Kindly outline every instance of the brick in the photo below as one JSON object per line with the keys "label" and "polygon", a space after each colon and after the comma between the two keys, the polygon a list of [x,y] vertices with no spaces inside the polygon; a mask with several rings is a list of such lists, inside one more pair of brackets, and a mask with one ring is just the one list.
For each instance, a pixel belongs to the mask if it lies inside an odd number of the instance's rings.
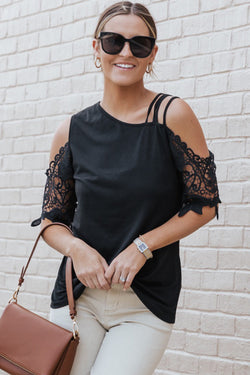
{"label": "brick", "polygon": [[182,284],[185,289],[200,289],[201,276],[201,272],[193,270],[182,269]]}
{"label": "brick", "polygon": [[250,203],[250,183],[244,183],[243,186],[243,197],[242,202],[245,203]]}
{"label": "brick", "polygon": [[236,231],[233,226],[230,228],[211,228],[209,232],[209,241],[211,246],[213,247],[217,247],[221,248],[226,247],[233,247],[237,248],[242,246],[243,238],[243,230],[240,228],[236,227]]}
{"label": "brick", "polygon": [[250,221],[250,206],[245,205],[243,206],[227,206],[226,210],[225,223],[228,225],[242,226],[243,225],[249,225]]}
{"label": "brick", "polygon": [[217,267],[217,252],[216,250],[208,249],[194,250],[188,249],[185,253],[185,267],[199,269],[216,269]]}
{"label": "brick", "polygon": [[[53,27],[54,27],[70,23],[72,23],[74,18],[74,11],[75,7],[67,7],[67,11],[65,11],[65,8],[59,8],[55,10],[50,12],[50,26]],[[80,14],[81,17],[84,17],[82,16],[84,15]],[[86,8],[86,3],[84,5]]]}
{"label": "brick", "polygon": [[27,23],[25,19],[23,18],[20,18],[16,19],[12,19],[11,22],[9,22],[5,24],[2,25],[5,26],[6,26],[6,30],[8,35],[8,37],[17,36],[28,33],[27,32]]}
{"label": "brick", "polygon": [[217,299],[215,293],[204,292],[192,291],[185,291],[184,300],[184,307],[190,309],[210,311],[214,311],[216,308],[216,303]]}
{"label": "brick", "polygon": [[235,273],[235,289],[236,291],[245,292],[250,292],[250,273],[248,272],[241,272],[239,271]]}
{"label": "brick", "polygon": [[66,79],[62,80],[61,78],[61,80],[54,82],[48,83],[48,96],[51,97],[60,96],[64,96],[70,94],[72,90],[71,86],[71,82],[70,79]]}
{"label": "brick", "polygon": [[229,89],[231,92],[234,91],[249,91],[250,89],[250,70],[248,71],[240,71],[232,72],[229,78]]}
{"label": "brick", "polygon": [[75,76],[79,74],[83,74],[84,69],[84,65],[82,61],[80,60],[74,60],[76,61],[64,62],[62,65],[62,77],[66,77]]}
{"label": "brick", "polygon": [[29,33],[35,31],[49,28],[50,24],[50,17],[48,17],[48,14],[39,12],[38,14],[35,14],[26,18],[27,30]]}
{"label": "brick", "polygon": [[[28,64],[28,53],[26,52],[22,52],[24,53],[17,53],[8,56],[8,69],[11,70],[28,67],[27,66]],[[7,71],[7,68],[6,69]]]}
{"label": "brick", "polygon": [[70,42],[74,40],[82,38],[85,36],[84,27],[84,22],[80,21],[68,25],[64,25],[62,29],[62,42]]}
{"label": "brick", "polygon": [[180,7],[178,1],[175,0],[170,2],[169,5],[169,18],[174,18],[186,16],[188,15],[197,14],[199,10],[199,2],[198,0],[194,0],[191,2],[184,2]]}
{"label": "brick", "polygon": [[4,155],[11,154],[13,150],[13,141],[10,139],[3,140],[5,139],[1,140],[0,141],[0,155]]}
{"label": "brick", "polygon": [[3,160],[3,168],[2,166],[3,171],[19,171],[22,167],[22,159],[19,157],[21,156],[13,155],[8,155],[8,157],[5,157]]}
{"label": "brick", "polygon": [[247,361],[249,360],[250,344],[249,340],[224,338],[218,340],[218,353],[220,357],[233,358],[231,359]]}
{"label": "brick", "polygon": [[73,48],[71,43],[67,43],[66,45],[65,43],[57,46],[54,46],[52,50],[51,51],[51,55],[50,57],[52,62],[59,61],[68,60],[72,58],[72,48]]}
{"label": "brick", "polygon": [[184,310],[179,309],[176,315],[175,329],[178,330],[182,331],[183,330],[193,332],[198,332],[200,329],[200,319],[201,315],[199,312]]}
{"label": "brick", "polygon": [[34,141],[33,137],[23,137],[25,138],[17,139],[14,142],[14,153],[16,154],[21,153],[30,153],[34,151]]}
{"label": "brick", "polygon": [[[160,2],[153,4],[152,5],[150,1],[148,6],[147,6],[152,15],[157,21],[158,22],[165,20],[167,20],[166,19],[168,15],[167,3],[165,2]],[[95,15],[95,12],[92,14]]]}
{"label": "brick", "polygon": [[[94,37],[94,32],[98,21],[98,17],[95,17],[87,19],[83,22],[85,23],[85,28],[84,35]],[[81,37],[81,35],[78,36]]]}
{"label": "brick", "polygon": [[29,67],[30,66],[37,65],[41,65],[46,64],[50,62],[50,50],[47,46],[43,48],[36,49],[33,51],[28,52]]}
{"label": "brick", "polygon": [[[73,56],[75,57],[79,57],[82,61],[82,56],[86,56],[87,61],[90,65],[91,62],[93,66],[93,71],[94,69],[96,73],[98,71],[94,64],[94,62],[93,51],[91,41],[92,43],[92,37],[84,37],[84,39],[82,39],[76,40],[72,42],[73,48]],[[93,63],[91,60],[89,55],[92,55],[93,59]],[[81,62],[84,67],[84,60]]]}
{"label": "brick", "polygon": [[250,95],[248,94],[247,93],[244,97],[243,106],[244,113],[250,113]]}
{"label": "brick", "polygon": [[235,327],[235,318],[233,317],[227,316],[223,314],[212,314],[202,313],[201,318],[201,332],[204,333],[218,335],[234,335],[235,330],[234,325]]}
{"label": "brick", "polygon": [[43,190],[40,189],[42,188],[26,188],[21,191],[21,203],[24,204],[37,204],[41,203],[41,201],[43,194]]}
{"label": "brick", "polygon": [[38,13],[40,10],[40,6],[39,2],[31,2],[28,0],[22,0],[22,6],[20,8],[20,15],[21,17],[29,15],[36,13]]}
{"label": "brick", "polygon": [[[26,120],[24,124],[23,123],[22,132],[23,136],[27,136],[43,134],[44,126],[44,120],[42,119],[33,119],[31,120]],[[36,142],[36,139],[33,140]],[[40,88],[40,85],[39,86]]]}
{"label": "brick", "polygon": [[205,228],[199,228],[199,229],[183,239],[182,242],[183,245],[188,246],[204,246],[208,245],[208,230],[205,226]]}
{"label": "brick", "polygon": [[201,77],[197,78],[196,83],[196,95],[201,97],[205,95],[209,95],[222,94],[226,92],[227,92],[227,88],[228,76],[227,74],[217,74],[217,75],[205,77]]}
{"label": "brick", "polygon": [[171,350],[179,350],[183,351],[184,350],[186,333],[185,332],[177,331],[172,331],[169,341],[168,345],[168,349]]}
{"label": "brick", "polygon": [[200,357],[199,360],[199,375],[226,375],[224,374],[231,375],[237,374],[233,372],[233,363],[231,362],[226,361],[220,358],[211,358],[213,357],[208,358],[204,357]]}
{"label": "brick", "polygon": [[12,206],[10,209],[10,215],[9,220],[15,222],[30,222],[30,211],[29,207],[23,206]]}
{"label": "brick", "polygon": [[220,52],[220,51],[213,55],[212,60],[213,58],[213,73],[217,73],[225,71],[232,71],[238,69],[243,69],[245,66],[245,51],[243,50],[237,50],[237,52],[231,51]]}
{"label": "brick", "polygon": [[53,45],[59,43],[61,38],[61,29],[59,28],[50,28],[52,29],[44,30],[40,31],[39,36],[39,47],[41,47]]}
{"label": "brick", "polygon": [[[169,93],[174,92],[175,94],[176,95],[180,97],[191,96],[193,97],[195,92],[195,80],[193,79],[182,79],[178,85],[178,91],[176,91],[176,81],[171,81],[173,82],[172,84],[170,80],[164,89],[163,92],[167,92]],[[205,112],[206,104],[207,103],[200,103],[199,112],[200,113],[202,113],[203,109]]]}
{"label": "brick", "polygon": [[58,262],[59,261],[50,259],[48,260],[43,260],[43,262],[40,262],[39,265],[38,270],[38,274],[41,276],[47,276],[49,277],[56,276],[58,271]]}
{"label": "brick", "polygon": [[221,1],[215,0],[210,0],[209,2],[205,1],[205,2],[202,1],[200,5],[201,6],[201,10],[202,12],[215,10],[223,8],[227,8],[227,7],[231,6],[231,0],[219,0]]}
{"label": "brick", "polygon": [[42,11],[58,8],[61,6],[62,6],[62,0],[54,0],[47,2],[49,1],[43,2],[41,4],[41,9]]}
{"label": "brick", "polygon": [[227,177],[228,181],[246,181],[249,179],[250,175],[250,163],[248,160],[244,159],[241,161],[236,160],[232,163],[228,163],[227,168]]}
{"label": "brick", "polygon": [[[223,140],[221,141],[214,141],[212,145],[212,151],[217,155],[217,159],[220,160],[224,160],[233,159],[241,157],[244,157],[245,152],[244,141],[245,140],[231,140],[231,142],[230,143]],[[234,149],[234,153],[231,152],[232,148]]]}
{"label": "brick", "polygon": [[[26,86],[25,91],[25,100],[27,101],[32,100],[30,101],[38,100],[47,99],[48,93],[48,83],[46,82],[39,83],[37,82],[34,84],[30,84]],[[32,119],[35,121],[37,121],[37,119]],[[26,120],[25,124],[27,122]]]}
{"label": "brick", "polygon": [[6,88],[4,87],[8,88],[16,85],[16,72],[10,71],[11,72],[7,72],[0,74],[0,77],[1,87]]}
{"label": "brick", "polygon": [[231,31],[224,31],[222,32],[215,32],[212,34],[207,35],[205,34],[198,37],[199,41],[199,53],[204,54],[202,53],[206,54],[209,49],[210,53],[222,51],[229,50],[231,46],[230,44],[231,40]]}
{"label": "brick", "polygon": [[236,250],[224,250],[219,252],[218,259],[218,268],[221,269],[250,270],[250,253],[247,251],[240,251],[240,252]]}
{"label": "brick", "polygon": [[39,44],[38,43],[38,33],[31,33],[33,34],[22,35],[24,36],[19,36],[17,42],[17,51],[19,52],[31,50],[37,48],[38,48]]}
{"label": "brick", "polygon": [[223,198],[223,203],[228,204],[239,203],[242,201],[243,197],[243,188],[242,183],[232,182],[230,184],[226,183],[221,183],[220,186],[220,193]]}
{"label": "brick", "polygon": [[187,353],[171,353],[171,356],[167,351],[167,353],[162,359],[158,367],[160,369],[170,370],[174,371],[178,371],[178,374],[183,374],[183,372],[190,374],[194,374],[196,375],[198,372],[199,361],[198,358],[193,355],[191,355]]}
{"label": "brick", "polygon": [[5,101],[7,103],[16,103],[22,101],[24,101],[23,100],[25,96],[25,88],[26,87],[23,86],[19,87],[9,88],[7,91]]}
{"label": "brick", "polygon": [[51,81],[60,78],[60,66],[56,64],[51,64],[53,65],[42,66],[40,67],[39,72],[39,81]]}
{"label": "brick", "polygon": [[235,362],[234,365],[234,374],[237,375],[235,374],[245,375],[249,375],[250,369],[250,364],[244,363]]}
{"label": "brick", "polygon": [[208,56],[192,56],[181,60],[180,65],[180,77],[187,77],[200,76],[208,74],[210,74],[212,69],[212,56],[206,55]]}
{"label": "brick", "polygon": [[224,9],[215,13],[214,16],[214,30],[216,31],[220,30],[231,29],[237,27],[242,27],[242,26],[247,24],[247,6],[243,7],[232,7],[228,9]]}
{"label": "brick", "polygon": [[198,38],[194,39],[193,37],[185,37],[185,38],[173,41],[168,42],[168,56],[167,54],[168,59],[178,59],[192,56],[198,54],[199,48]]}
{"label": "brick", "polygon": [[184,36],[191,35],[199,35],[205,33],[212,32],[213,30],[213,14],[199,14],[197,15],[188,17],[183,19],[183,34]]}
{"label": "brick", "polygon": [[235,331],[236,336],[241,337],[248,339],[250,336],[250,318],[248,317],[236,317],[236,322],[235,326],[236,332]]}
{"label": "brick", "polygon": [[1,13],[1,20],[3,21],[8,20],[12,20],[19,17],[20,13],[20,5],[19,3],[15,4],[17,3],[13,4],[12,5],[3,7],[3,9]]}
{"label": "brick", "polygon": [[[159,25],[157,28],[157,41],[168,40],[170,40],[176,38],[181,37],[182,31],[182,27],[181,20],[177,19],[173,19],[175,20],[168,20],[164,22],[159,23]],[[157,54],[158,56],[158,51]]]}
{"label": "brick", "polygon": [[218,97],[214,97],[209,98],[209,115],[212,116],[234,115],[238,115],[241,113],[242,109],[242,98],[240,94],[234,94],[232,95],[222,95]]}
{"label": "brick", "polygon": [[24,156],[23,161],[23,169],[26,170],[35,170],[39,169],[40,170],[44,170],[45,166],[45,160],[44,155],[40,154],[30,154],[32,155],[28,155]]}
{"label": "brick", "polygon": [[245,27],[244,29],[240,28],[238,31],[237,29],[232,32],[232,36],[231,45],[232,48],[247,47],[249,46],[250,32],[250,27]]}
{"label": "brick", "polygon": [[239,316],[242,315],[247,315],[249,314],[250,302],[250,297],[243,294],[234,294],[230,293],[228,294],[222,294],[218,295],[218,298],[217,309],[222,312]]}
{"label": "brick", "polygon": [[235,116],[232,118],[228,118],[228,122],[227,127],[228,137],[250,137],[250,116]]}
{"label": "brick", "polygon": [[18,120],[22,119],[34,118],[35,116],[35,104],[33,103],[19,103],[15,105],[15,112],[14,119]]}
{"label": "brick", "polygon": [[201,275],[201,289],[204,290],[216,290],[221,291],[223,290],[228,291],[233,290],[234,286],[234,272],[228,271],[223,271],[219,270],[221,271],[215,271],[203,272]]}
{"label": "brick", "polygon": [[32,175],[30,172],[18,171],[18,172],[16,171],[15,173],[11,173],[9,176],[9,186],[11,186],[17,188],[30,187],[32,183]]}
{"label": "brick", "polygon": [[244,246],[245,248],[249,248],[250,240],[250,228],[244,228]]}
{"label": "brick", "polygon": [[178,78],[179,74],[180,66],[179,68],[179,63],[177,63],[173,61],[168,61],[166,62],[159,62],[157,68],[157,73],[162,80],[175,80]]}
{"label": "brick", "polygon": [[193,333],[187,333],[186,337],[186,341],[185,350],[189,353],[193,353],[203,355],[216,355],[217,353],[217,338],[215,337],[209,336]]}
{"label": "brick", "polygon": [[[9,220],[10,218],[10,213],[9,215],[10,209],[8,206],[2,206],[0,212],[0,222],[5,222]],[[2,199],[1,196],[1,191],[0,194],[0,200]]]}

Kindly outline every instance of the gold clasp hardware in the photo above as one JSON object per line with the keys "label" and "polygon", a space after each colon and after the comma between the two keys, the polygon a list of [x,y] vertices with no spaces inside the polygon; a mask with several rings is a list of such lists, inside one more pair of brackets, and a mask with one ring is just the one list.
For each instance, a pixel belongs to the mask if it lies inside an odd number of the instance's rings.
{"label": "gold clasp hardware", "polygon": [[17,302],[18,292],[19,294],[20,289],[20,285],[18,285],[17,288],[13,294],[13,295],[8,302],[9,303],[13,302]]}
{"label": "gold clasp hardware", "polygon": [[79,328],[75,317],[74,316],[73,323],[73,336],[75,340],[79,335]]}

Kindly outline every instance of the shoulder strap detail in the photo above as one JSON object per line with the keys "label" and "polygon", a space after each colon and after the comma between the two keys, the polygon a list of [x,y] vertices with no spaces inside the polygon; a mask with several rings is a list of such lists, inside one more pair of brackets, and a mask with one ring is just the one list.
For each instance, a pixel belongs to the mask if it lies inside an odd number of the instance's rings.
{"label": "shoulder strap detail", "polygon": [[151,110],[153,106],[153,105],[158,98],[160,96],[164,94],[162,93],[158,93],[154,98],[150,104],[148,108],[147,116],[146,118],[146,122],[148,122],[148,118]]}
{"label": "shoulder strap detail", "polygon": [[166,115],[168,108],[171,103],[175,98],[179,98],[178,96],[175,96],[171,97],[166,106],[164,111],[163,118],[163,122],[165,126],[166,124]]}
{"label": "shoulder strap detail", "polygon": [[168,94],[162,94],[162,95],[157,101],[155,104],[154,109],[154,114],[153,121],[154,123],[158,122],[158,113],[161,102],[168,96],[171,96]]}

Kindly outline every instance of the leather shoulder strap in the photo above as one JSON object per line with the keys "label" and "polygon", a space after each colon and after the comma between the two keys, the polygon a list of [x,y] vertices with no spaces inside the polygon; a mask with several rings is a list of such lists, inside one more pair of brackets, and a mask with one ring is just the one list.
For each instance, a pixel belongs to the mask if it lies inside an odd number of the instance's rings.
{"label": "leather shoulder strap", "polygon": [[[73,294],[72,275],[72,260],[69,256],[67,259],[66,266],[66,288],[69,306],[70,314],[71,317],[73,320],[76,315],[75,303]],[[62,223],[58,222],[53,222],[44,227],[39,233],[36,239],[34,244],[30,255],[26,264],[22,269],[20,276],[18,285],[19,289],[24,281],[24,277],[32,257],[37,246],[39,240],[42,235],[47,228],[54,225],[57,225],[65,227],[69,232],[73,235],[73,234],[70,228],[66,225]]]}

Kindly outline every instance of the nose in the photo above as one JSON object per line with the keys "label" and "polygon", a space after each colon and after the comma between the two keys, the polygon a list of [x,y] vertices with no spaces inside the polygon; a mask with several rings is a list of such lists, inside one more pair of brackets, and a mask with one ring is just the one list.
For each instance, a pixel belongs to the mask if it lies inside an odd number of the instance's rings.
{"label": "nose", "polygon": [[124,56],[133,55],[131,51],[129,42],[127,40],[124,45],[122,51],[121,49],[120,55]]}

